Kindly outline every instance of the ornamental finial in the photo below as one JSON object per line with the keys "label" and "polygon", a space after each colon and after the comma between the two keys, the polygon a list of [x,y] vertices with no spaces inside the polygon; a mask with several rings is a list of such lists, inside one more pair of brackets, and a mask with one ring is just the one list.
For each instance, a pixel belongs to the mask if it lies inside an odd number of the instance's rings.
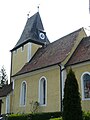
{"label": "ornamental finial", "polygon": [[40,3],[37,7],[38,11],[39,12]]}
{"label": "ornamental finial", "polygon": [[28,14],[27,13],[27,18],[31,17],[30,16],[30,10]]}

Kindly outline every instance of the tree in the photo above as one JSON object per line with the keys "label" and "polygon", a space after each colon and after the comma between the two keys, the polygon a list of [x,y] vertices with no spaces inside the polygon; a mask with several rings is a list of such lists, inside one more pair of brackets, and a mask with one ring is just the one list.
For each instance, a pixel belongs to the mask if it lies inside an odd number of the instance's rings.
{"label": "tree", "polygon": [[1,74],[1,84],[2,88],[5,84],[8,84],[8,79],[5,68],[4,67],[3,65],[0,72]]}
{"label": "tree", "polygon": [[73,73],[72,69],[70,69],[68,75],[67,73],[67,77],[65,83],[64,93],[63,106],[63,120],[83,120],[82,114],[81,101],[79,90],[78,85],[74,72]]}

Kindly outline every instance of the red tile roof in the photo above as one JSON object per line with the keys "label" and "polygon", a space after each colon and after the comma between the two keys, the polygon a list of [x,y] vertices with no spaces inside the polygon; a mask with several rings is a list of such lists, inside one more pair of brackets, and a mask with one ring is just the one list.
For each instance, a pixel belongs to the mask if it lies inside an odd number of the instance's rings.
{"label": "red tile roof", "polygon": [[83,39],[80,43],[76,50],[73,54],[69,61],[68,61],[67,65],[70,65],[78,63],[83,62],[90,60],[90,37],[85,37],[87,38],[83,38]]}
{"label": "red tile roof", "polygon": [[66,58],[68,54],[71,50],[75,42],[78,35],[81,30],[81,29],[78,30],[68,35],[63,37],[56,41],[50,44],[46,47],[43,47],[39,49],[38,50],[31,60],[30,61],[30,62],[25,65],[15,76],[29,72],[39,69],[47,67],[53,65],[57,64],[61,62]]}

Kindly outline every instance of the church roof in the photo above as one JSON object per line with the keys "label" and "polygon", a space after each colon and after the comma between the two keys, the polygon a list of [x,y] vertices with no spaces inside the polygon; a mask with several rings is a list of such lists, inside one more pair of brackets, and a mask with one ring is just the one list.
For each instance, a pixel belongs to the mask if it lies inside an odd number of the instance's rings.
{"label": "church roof", "polygon": [[47,67],[54,65],[59,64],[67,57],[71,50],[74,45],[75,42],[77,37],[78,36],[80,31],[82,30],[80,29],[76,31],[61,38],[54,42],[47,45],[47,47],[43,47],[38,49],[38,50],[35,54],[30,61],[31,62],[29,62],[15,75],[18,75],[33,71]]}
{"label": "church roof", "polygon": [[48,37],[47,39],[47,35],[45,38],[45,40],[41,40],[39,37],[39,32],[44,32],[45,34],[46,35],[46,33],[44,31],[44,29],[41,18],[39,14],[39,12],[35,13],[34,15],[27,19],[27,21],[23,31],[19,40],[15,46],[11,51],[12,51],[18,48],[24,44],[30,42],[31,42],[42,45],[44,44],[48,44],[49,42]]}
{"label": "church roof", "polygon": [[4,97],[8,95],[12,90],[12,83],[8,85],[6,85],[0,88],[0,97]]}
{"label": "church roof", "polygon": [[67,65],[72,65],[83,62],[88,61],[90,61],[90,35],[89,37],[83,38],[83,39],[77,48],[68,62]]}

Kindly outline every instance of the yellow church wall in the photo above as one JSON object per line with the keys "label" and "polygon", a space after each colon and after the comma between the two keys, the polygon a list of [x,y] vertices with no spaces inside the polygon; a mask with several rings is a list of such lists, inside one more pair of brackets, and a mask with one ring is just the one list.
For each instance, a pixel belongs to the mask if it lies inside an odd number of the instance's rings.
{"label": "yellow church wall", "polygon": [[12,75],[13,75],[21,69],[23,65],[27,62],[27,46],[28,48],[27,44],[25,45],[24,46],[24,50],[22,52],[22,47],[19,48],[15,51],[13,51],[12,62]]}
{"label": "yellow church wall", "polygon": [[84,63],[77,65],[73,66],[72,69],[74,71],[76,78],[78,82],[80,92],[81,98],[82,102],[81,100],[82,105],[82,109],[86,111],[90,111],[90,100],[83,100],[82,95],[82,86],[80,85],[82,85],[81,81],[81,77],[84,72],[90,72],[90,63],[86,62],[88,63]]}
{"label": "yellow church wall", "polygon": [[[1,110],[1,114],[6,114],[6,100],[7,96],[3,97],[2,98],[2,103]],[[9,113],[13,113],[11,112],[12,110],[12,92],[8,95],[10,99],[8,100],[10,100],[8,104],[9,106]]]}
{"label": "yellow church wall", "polygon": [[[59,90],[60,82],[60,74],[59,67],[54,68],[50,69],[52,70],[48,69],[47,71],[43,70],[41,70],[37,72],[34,74],[29,74],[28,72],[28,76],[21,78],[16,79],[15,77],[15,86],[13,94],[13,104],[12,102],[13,111],[11,112],[18,113],[30,113],[31,111],[31,105],[30,103],[37,101],[38,101],[39,95],[39,81],[42,76],[44,76],[47,80],[47,98],[46,102],[47,100],[46,106],[39,106],[38,111],[39,112],[51,112],[60,111],[60,88]],[[26,103],[26,106],[22,107],[21,105],[20,107],[20,91],[21,83],[24,81],[26,81],[27,85]]]}
{"label": "yellow church wall", "polygon": [[34,44],[32,42],[31,49],[31,56],[32,56],[36,53],[37,49],[41,47],[40,45]]}
{"label": "yellow church wall", "polygon": [[12,57],[12,75],[16,74],[25,64],[25,63],[30,62],[28,61],[32,58],[30,57],[34,57],[33,56],[37,50],[40,46],[41,45],[37,45],[32,43],[28,43],[23,46],[14,51],[13,50]]}
{"label": "yellow church wall", "polygon": [[3,97],[2,100],[3,104],[2,102],[1,110],[1,114],[5,114],[6,112],[6,97]]}

